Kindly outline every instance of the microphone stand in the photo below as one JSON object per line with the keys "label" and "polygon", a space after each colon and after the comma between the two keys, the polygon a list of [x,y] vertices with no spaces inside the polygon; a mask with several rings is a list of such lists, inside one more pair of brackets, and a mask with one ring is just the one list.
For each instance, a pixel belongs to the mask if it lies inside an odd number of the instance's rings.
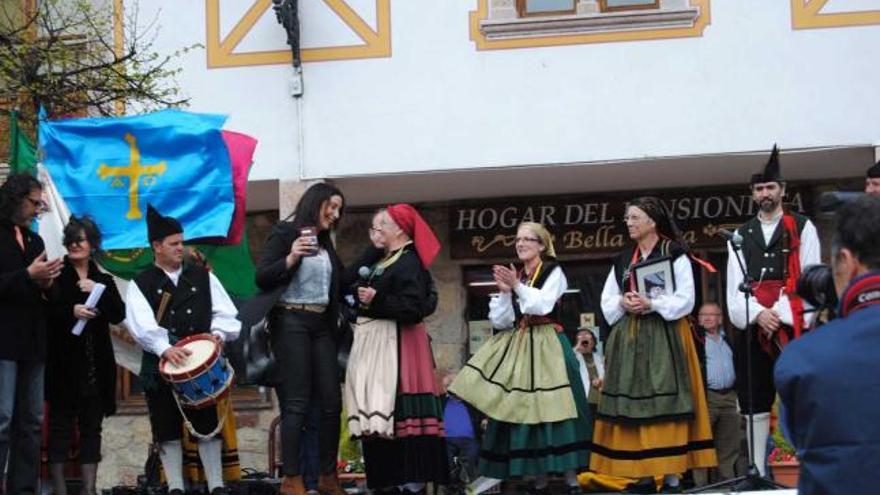
{"label": "microphone stand", "polygon": [[751,281],[741,256],[742,238],[737,235],[727,240],[731,247],[743,277],[738,289],[743,295],[745,306],[746,327],[745,331],[746,343],[746,382],[747,388],[746,399],[748,446],[748,466],[746,474],[720,482],[689,490],[684,493],[700,493],[721,488],[731,488],[737,491],[790,489],[788,487],[780,484],[766,477],[761,476],[756,464],[754,437],[754,411],[752,411],[753,395],[752,364],[752,331],[750,327],[749,300],[753,293]]}

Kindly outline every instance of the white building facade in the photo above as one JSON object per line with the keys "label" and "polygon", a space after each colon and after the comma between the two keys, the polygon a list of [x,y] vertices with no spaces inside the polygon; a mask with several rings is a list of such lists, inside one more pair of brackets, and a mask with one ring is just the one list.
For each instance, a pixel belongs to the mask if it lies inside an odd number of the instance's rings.
{"label": "white building facade", "polygon": [[[229,114],[226,128],[251,135],[260,140],[249,182],[249,210],[287,216],[304,187],[315,180],[330,180],[345,192],[348,211],[336,237],[344,258],[349,260],[366,244],[370,213],[376,206],[405,201],[419,205],[445,245],[433,271],[441,292],[441,308],[429,321],[439,369],[457,369],[484,335],[487,266],[514,258],[511,239],[516,223],[525,218],[549,222],[575,288],[566,311],[566,327],[587,323],[603,328],[597,298],[612,254],[622,246],[622,204],[633,195],[656,194],[667,200],[695,245],[716,263],[723,262],[723,244],[711,235],[752,215],[746,182],[763,164],[774,142],[782,148],[782,172],[791,183],[791,205],[812,215],[817,192],[842,185],[854,186],[875,159],[875,146],[880,140],[880,99],[876,95],[880,69],[872,48],[880,44],[880,0],[300,0],[302,79],[295,82],[285,30],[276,22],[271,0],[213,0],[182,2],[139,0],[141,22],[158,21],[157,49],[167,53],[195,43],[205,46],[182,57],[178,84],[191,99],[191,111]],[[704,275],[700,289],[705,300],[723,295],[723,279]]]}

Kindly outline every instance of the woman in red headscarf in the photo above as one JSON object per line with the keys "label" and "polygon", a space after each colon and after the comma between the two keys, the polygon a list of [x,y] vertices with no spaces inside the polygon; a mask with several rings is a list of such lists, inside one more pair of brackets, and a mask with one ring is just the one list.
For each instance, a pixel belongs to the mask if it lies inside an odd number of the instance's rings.
{"label": "woman in red headscarf", "polygon": [[440,250],[440,244],[430,227],[410,204],[396,204],[374,216],[371,237],[374,245],[383,246],[385,252],[370,259],[369,253],[348,272],[351,280],[357,279],[358,318],[346,376],[345,399],[349,431],[362,439],[368,485],[375,490],[394,490],[400,487],[404,493],[423,493],[425,482],[445,483],[449,480],[440,393],[434,378],[434,361],[424,319],[436,310],[437,298],[428,269]]}

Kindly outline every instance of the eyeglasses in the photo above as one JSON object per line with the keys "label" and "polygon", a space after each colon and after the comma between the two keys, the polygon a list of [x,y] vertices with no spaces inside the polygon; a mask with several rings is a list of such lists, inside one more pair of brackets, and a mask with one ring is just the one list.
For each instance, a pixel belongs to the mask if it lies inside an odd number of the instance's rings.
{"label": "eyeglasses", "polygon": [[541,239],[534,237],[515,237],[515,243],[525,242],[529,242],[540,243]]}
{"label": "eyeglasses", "polygon": [[69,241],[65,243],[66,246],[70,246],[82,243],[88,240],[87,239],[86,237],[80,237],[78,238],[69,240]]}
{"label": "eyeglasses", "polygon": [[698,315],[699,317],[710,316],[721,316],[721,313],[699,313]]}
{"label": "eyeglasses", "polygon": [[42,199],[36,200],[26,195],[25,199],[26,199],[31,203],[33,207],[38,209],[39,210],[43,210],[47,208],[47,205]]}
{"label": "eyeglasses", "polygon": [[374,232],[379,233],[377,232],[382,232],[383,229],[380,227],[372,227],[372,225],[369,229],[370,232]]}

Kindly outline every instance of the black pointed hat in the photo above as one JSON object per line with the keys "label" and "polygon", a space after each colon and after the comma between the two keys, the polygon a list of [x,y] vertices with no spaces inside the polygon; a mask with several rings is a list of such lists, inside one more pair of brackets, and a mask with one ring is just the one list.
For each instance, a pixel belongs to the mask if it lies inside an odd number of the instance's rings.
{"label": "black pointed hat", "polygon": [[148,238],[149,242],[160,240],[171,235],[184,232],[181,225],[175,218],[163,216],[151,205],[147,204],[147,218]]}
{"label": "black pointed hat", "polygon": [[866,177],[869,178],[880,178],[880,161],[878,161],[878,162],[867,170]]}
{"label": "black pointed hat", "polygon": [[757,183],[776,182],[782,183],[783,181],[780,170],[778,146],[775,143],[770,156],[762,171],[751,176],[750,185],[753,185]]}

